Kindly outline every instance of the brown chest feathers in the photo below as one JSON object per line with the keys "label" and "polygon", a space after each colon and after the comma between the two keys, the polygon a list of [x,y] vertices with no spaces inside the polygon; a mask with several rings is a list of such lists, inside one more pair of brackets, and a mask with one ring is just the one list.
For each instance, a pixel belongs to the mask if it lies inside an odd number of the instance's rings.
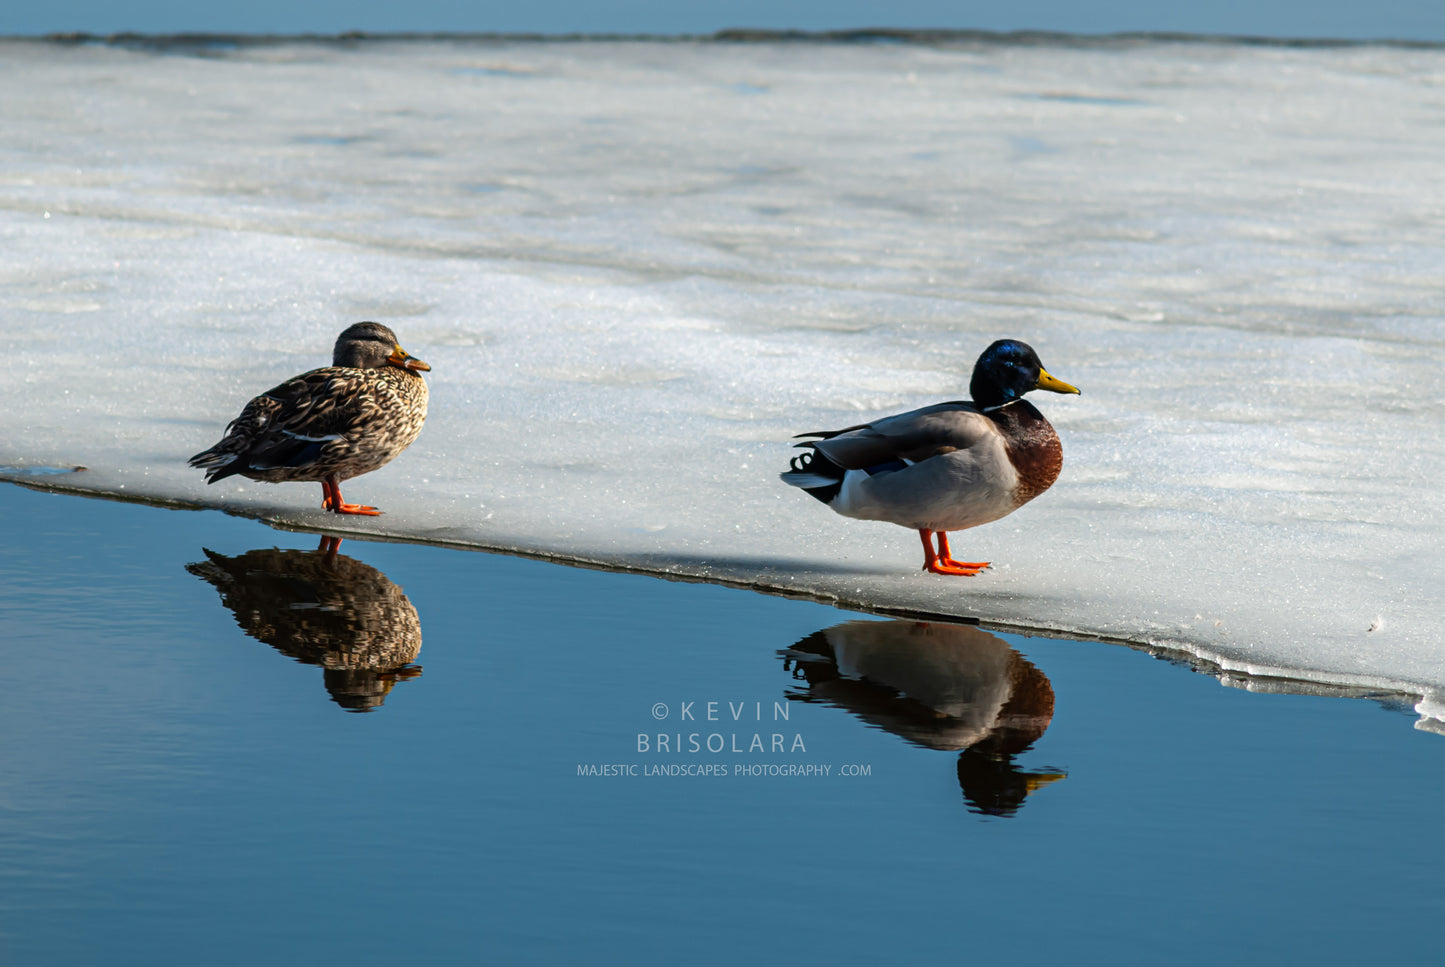
{"label": "brown chest feathers", "polygon": [[1062,467],[1062,447],[1054,428],[1032,404],[1025,400],[1020,400],[987,413],[1003,432],[1009,458],[1018,475],[1018,488],[1015,498],[1016,504],[1020,506],[1047,490],[1058,478]]}

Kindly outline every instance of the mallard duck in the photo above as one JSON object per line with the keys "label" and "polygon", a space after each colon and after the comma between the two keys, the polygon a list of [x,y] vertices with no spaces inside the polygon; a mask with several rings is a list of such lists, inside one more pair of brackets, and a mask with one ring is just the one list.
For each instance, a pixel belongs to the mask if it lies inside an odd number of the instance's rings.
{"label": "mallard duck", "polygon": [[338,483],[383,467],[414,441],[421,430],[427,412],[428,388],[420,374],[431,366],[405,353],[391,329],[374,322],[359,322],[342,331],[335,344],[332,364],[294,377],[250,400],[216,445],[190,458],[189,465],[207,470],[207,484],[237,474],[264,482],[314,481],[323,485],[323,508],[340,514],[379,515],[377,508],[343,502]]}
{"label": "mallard duck", "polygon": [[1043,735],[1053,715],[1054,695],[1047,677],[1002,639],[978,627],[938,622],[852,620],[812,633],[783,654],[809,686],[806,693],[792,696],[804,701],[829,703],[848,710],[870,724],[932,749],[958,751],[979,745],[1006,732],[1017,735],[1009,751],[1022,752]]}
{"label": "mallard duck", "polygon": [[843,516],[890,522],[919,531],[925,554],[924,569],[934,573],[972,576],[989,566],[989,562],[961,562],[952,558],[946,532],[974,527],[1006,516],[1053,485],[1062,467],[1062,448],[1052,425],[1022,395],[1034,389],[1077,394],[1081,391],[1046,372],[1034,350],[1023,342],[1005,339],[994,342],[978,357],[969,386],[973,401],[946,402],[842,430],[798,434],[819,439],[797,444],[810,452],[794,458],[781,480],[804,490]]}
{"label": "mallard duck", "polygon": [[317,551],[265,548],[230,557],[202,548],[207,560],[186,565],[186,570],[212,584],[244,633],[299,661],[323,667],[325,685],[336,703],[351,711],[366,711],[380,706],[397,681],[418,677],[422,669],[414,663],[423,644],[418,613],[401,588],[374,567],[337,552],[341,540],[324,535]]}
{"label": "mallard duck", "polygon": [[936,622],[886,621],[848,621],[809,635],[781,653],[796,682],[806,682],[807,688],[788,692],[788,699],[834,705],[872,725],[929,749],[958,751],[957,776],[970,809],[990,815],[1013,815],[1033,791],[1067,777],[1063,771],[1021,769],[1014,761],[1044,735],[1054,715],[1055,696],[1047,675],[1001,639],[977,627]]}

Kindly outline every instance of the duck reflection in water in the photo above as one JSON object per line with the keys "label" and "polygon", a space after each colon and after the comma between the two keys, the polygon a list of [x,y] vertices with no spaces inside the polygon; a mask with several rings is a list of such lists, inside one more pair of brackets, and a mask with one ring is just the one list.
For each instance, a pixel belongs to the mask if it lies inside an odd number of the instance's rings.
{"label": "duck reflection in water", "polygon": [[337,552],[341,539],[324,535],[317,551],[257,549],[231,558],[202,548],[208,560],[187,565],[186,570],[214,585],[244,633],[299,661],[322,666],[325,686],[334,701],[347,711],[364,712],[380,707],[396,682],[420,676],[422,667],[412,664],[422,644],[418,613],[401,589],[377,569]]}
{"label": "duck reflection in water", "polygon": [[781,654],[788,670],[808,687],[787,693],[790,699],[833,705],[852,713],[868,723],[926,748],[960,752],[956,774],[970,810],[993,816],[1013,816],[1030,793],[1067,775],[1059,771],[1024,771],[1013,761],[1044,734],[1053,716],[1054,694],[1046,675],[1001,639],[977,627],[932,622],[853,620],[811,634]]}

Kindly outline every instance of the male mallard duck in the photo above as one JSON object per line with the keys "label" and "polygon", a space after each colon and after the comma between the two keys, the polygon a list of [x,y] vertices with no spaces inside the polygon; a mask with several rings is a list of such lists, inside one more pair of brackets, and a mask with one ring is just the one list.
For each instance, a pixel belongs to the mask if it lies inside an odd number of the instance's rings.
{"label": "male mallard duck", "polygon": [[219,443],[189,459],[190,466],[206,469],[208,484],[235,474],[266,482],[315,481],[323,484],[323,508],[341,514],[378,515],[375,507],[343,503],[338,482],[379,469],[417,439],[427,413],[428,387],[419,373],[431,367],[403,351],[391,329],[374,322],[360,322],[342,332],[335,343],[332,366],[316,369],[292,378],[250,401],[229,427]]}
{"label": "male mallard duck", "polygon": [[1046,733],[1054,714],[1055,696],[1047,675],[999,638],[972,625],[899,621],[848,621],[809,635],[782,653],[796,683],[805,682],[807,687],[788,692],[788,699],[833,705],[906,740],[931,749],[959,751],[955,772],[970,810],[1003,817],[1017,813],[1032,792],[1068,776],[1060,770],[1025,770],[1014,762]]}
{"label": "male mallard duck", "polygon": [[[805,433],[797,436],[821,438],[796,445],[810,451],[792,460],[791,470],[780,475],[784,482],[803,489],[846,517],[887,521],[918,530],[924,547],[925,569],[940,574],[977,575],[989,562],[958,562],[951,557],[946,532],[974,527],[1004,517],[1047,489],[1057,479],[1062,465],[1061,444],[1052,426],[1022,394],[1035,389],[1077,394],[1081,391],[1046,372],[1033,348],[1017,340],[999,340],[987,347],[976,363],[969,388],[974,401],[946,402],[842,430]],[[931,539],[937,534],[937,552]]]}

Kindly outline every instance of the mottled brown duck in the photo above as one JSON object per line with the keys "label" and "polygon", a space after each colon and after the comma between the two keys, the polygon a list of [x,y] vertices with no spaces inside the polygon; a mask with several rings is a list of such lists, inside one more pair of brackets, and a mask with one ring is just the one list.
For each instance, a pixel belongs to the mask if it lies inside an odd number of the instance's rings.
{"label": "mottled brown duck", "polygon": [[318,551],[266,548],[228,557],[203,548],[207,560],[187,565],[186,570],[213,585],[243,632],[298,661],[322,667],[325,687],[337,704],[353,712],[379,708],[397,681],[419,677],[422,668],[414,663],[423,644],[418,613],[401,588],[374,567],[337,552],[340,540],[324,536]]}
{"label": "mottled brown duck", "polygon": [[391,461],[418,437],[427,413],[428,387],[420,374],[431,367],[402,350],[392,329],[374,322],[359,322],[342,331],[335,344],[332,365],[297,375],[249,401],[216,445],[190,458],[189,465],[207,470],[207,484],[238,474],[253,480],[275,483],[299,481],[318,482],[323,486],[323,509],[342,514],[377,515],[377,508],[343,502],[339,482],[376,470]]}

